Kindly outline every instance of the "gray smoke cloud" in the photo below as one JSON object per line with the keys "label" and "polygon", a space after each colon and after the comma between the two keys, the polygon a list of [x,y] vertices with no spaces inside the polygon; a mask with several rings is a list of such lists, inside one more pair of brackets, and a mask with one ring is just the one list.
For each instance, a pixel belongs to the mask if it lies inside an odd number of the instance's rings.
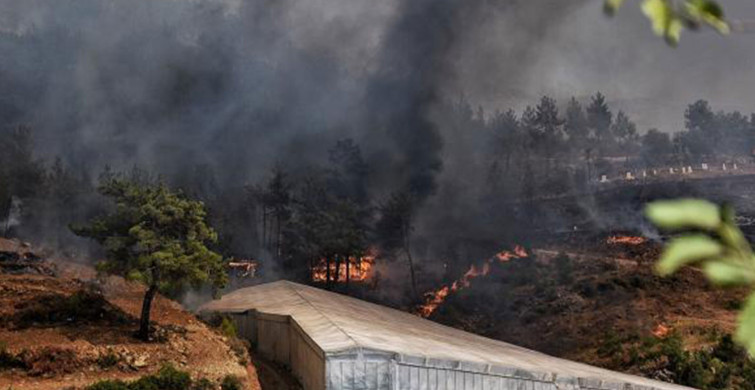
{"label": "gray smoke cloud", "polygon": [[[695,32],[684,32],[679,47],[670,48],[654,34],[636,2],[628,2],[613,19],[604,17],[599,1],[573,1],[563,2],[533,1],[531,6],[523,5],[512,12],[491,16],[490,22],[476,25],[469,44],[461,46],[457,69],[459,76],[451,87],[453,91],[463,91],[475,101],[490,109],[509,107],[520,109],[546,94],[565,102],[571,95],[585,100],[597,91],[603,92],[614,109],[624,109],[637,122],[641,131],[654,126],[669,133],[683,129],[683,112],[687,105],[698,99],[708,99],[717,110],[739,110],[747,114],[755,108],[752,103],[753,91],[750,85],[741,81],[753,79],[755,36],[750,33],[733,33],[726,37],[705,29]],[[755,3],[747,1],[723,0],[722,4],[730,20],[752,20],[755,16]],[[532,22],[537,28],[522,26]]]}
{"label": "gray smoke cloud", "polygon": [[[71,164],[89,167],[107,164],[156,166],[168,174],[186,169],[187,163],[223,167],[223,182],[253,180],[276,162],[305,166],[323,159],[333,140],[348,136],[361,140],[370,159],[383,165],[374,177],[379,188],[389,179],[426,195],[434,192],[439,171],[458,177],[460,161],[472,157],[479,144],[459,136],[458,129],[438,120],[439,102],[461,96],[488,109],[521,108],[546,93],[562,100],[572,95],[584,98],[600,89],[615,107],[628,111],[642,128],[653,126],[669,131],[680,129],[683,106],[701,97],[711,100],[716,108],[750,110],[751,90],[740,80],[752,79],[752,35],[739,35],[723,38],[712,33],[686,34],[678,48],[670,49],[652,33],[636,7],[629,3],[613,20],[605,18],[597,1],[474,1],[216,0],[139,0],[127,3],[110,0],[1,0],[0,5],[1,58],[0,63],[0,113],[4,122],[33,123],[41,150],[48,156],[60,155]],[[754,4],[729,1],[723,3],[733,18],[755,15]]]}
{"label": "gray smoke cloud", "polygon": [[[470,192],[486,183],[488,140],[477,131],[450,121],[449,104],[463,98],[486,111],[520,109],[547,94],[564,103],[572,94],[584,100],[597,91],[605,93],[613,110],[626,110],[642,131],[651,126],[670,131],[681,130],[683,107],[699,98],[709,99],[716,109],[752,111],[752,90],[744,80],[753,79],[754,35],[738,34],[723,38],[711,32],[685,33],[679,47],[672,49],[654,34],[634,3],[629,2],[613,20],[605,17],[597,0],[380,0],[0,0],[0,124],[27,123],[33,126],[39,153],[49,161],[58,156],[76,171],[88,171],[92,179],[106,163],[119,170],[135,165],[157,170],[168,177],[201,176],[208,166],[217,177],[212,181],[222,188],[256,182],[277,164],[295,171],[324,163],[336,139],[355,138],[371,168],[370,190],[376,200],[394,190],[410,188],[427,202],[417,231],[478,236],[483,229],[492,237],[500,234],[498,224],[485,222],[486,210],[474,210],[481,194]],[[755,2],[723,2],[731,18],[746,19],[755,13]]]}

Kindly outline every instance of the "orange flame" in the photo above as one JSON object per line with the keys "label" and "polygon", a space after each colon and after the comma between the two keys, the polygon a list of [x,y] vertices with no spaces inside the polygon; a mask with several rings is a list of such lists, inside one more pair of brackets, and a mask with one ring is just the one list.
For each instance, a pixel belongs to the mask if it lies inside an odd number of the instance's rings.
{"label": "orange flame", "polygon": [[646,242],[647,238],[636,236],[612,236],[607,238],[607,244],[617,244],[636,245],[640,245]]}
{"label": "orange flame", "polygon": [[497,260],[501,263],[505,263],[513,259],[525,258],[529,256],[525,249],[521,246],[517,245],[512,251],[503,251],[498,253],[492,257],[485,260],[480,270],[474,264],[457,280],[452,283],[450,287],[445,285],[436,290],[425,293],[425,303],[417,307],[417,314],[425,318],[429,317],[446,299],[451,293],[470,286],[472,279],[481,276],[486,276],[490,271],[492,263]]}
{"label": "orange flame", "polygon": [[658,324],[657,326],[652,332],[653,335],[659,338],[663,338],[669,334],[671,329],[668,327],[662,324]]}
{"label": "orange flame", "polygon": [[[349,257],[348,260],[348,279],[353,282],[363,282],[367,280],[372,276],[372,272],[376,257],[375,251],[370,249],[367,255],[360,257]],[[332,280],[345,283],[347,279],[347,269],[346,262],[340,261],[337,266],[335,261],[331,259],[330,266],[330,276]],[[312,279],[316,282],[326,282],[328,274],[328,262],[325,258],[319,260],[318,264],[313,268]]]}

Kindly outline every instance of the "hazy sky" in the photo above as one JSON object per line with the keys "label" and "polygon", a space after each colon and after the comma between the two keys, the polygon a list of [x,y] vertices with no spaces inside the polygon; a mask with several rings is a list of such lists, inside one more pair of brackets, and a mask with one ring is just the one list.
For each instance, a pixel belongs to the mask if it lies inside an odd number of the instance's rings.
{"label": "hazy sky", "polygon": [[[0,83],[6,96],[31,110],[24,115],[37,129],[38,137],[51,155],[69,155],[73,145],[80,149],[76,156],[94,156],[99,162],[170,162],[180,168],[185,158],[223,164],[266,167],[281,156],[325,155],[322,149],[336,138],[366,130],[380,117],[390,127],[421,128],[438,99],[463,96],[489,110],[525,107],[547,93],[564,104],[572,94],[585,101],[596,91],[602,91],[614,107],[626,110],[644,132],[650,126],[673,132],[682,128],[684,107],[699,98],[708,99],[714,108],[755,112],[755,34],[735,33],[724,38],[711,31],[685,32],[678,47],[672,48],[653,34],[636,1],[629,1],[613,20],[603,16],[601,0],[160,0],[124,2],[109,0],[0,0],[0,30],[7,53],[0,58]],[[180,82],[170,69],[185,68],[188,74],[208,75],[180,98],[169,100]],[[723,2],[731,19],[755,19],[755,0],[732,0]],[[41,30],[42,40],[7,38]],[[406,140],[395,139],[386,148],[406,146]],[[210,144],[220,151],[216,157],[205,152]],[[35,91],[25,102],[21,96],[28,90]],[[400,164],[417,165],[409,159],[401,158]],[[427,146],[428,139],[420,137],[416,143]],[[404,150],[405,158],[416,155],[412,150]]]}
{"label": "hazy sky", "polygon": [[[709,99],[715,108],[755,112],[755,33],[736,33],[723,37],[711,31],[685,32],[678,47],[671,48],[653,34],[647,21],[635,2],[629,1],[613,19],[603,16],[600,0],[571,1],[575,5],[556,16],[539,20],[527,15],[528,11],[548,13],[548,1],[532,2],[540,5],[522,7],[523,15],[504,15],[477,28],[485,31],[475,35],[491,37],[461,49],[464,55],[460,56],[457,69],[460,76],[453,88],[464,91],[475,100],[487,107],[528,104],[543,94],[553,95],[561,99],[574,95],[584,97],[598,90],[603,91],[613,103],[630,112],[643,131],[650,126],[657,126],[666,131],[674,131],[683,125],[682,113],[686,105],[699,98]],[[723,1],[728,18],[748,20],[755,18],[755,2],[747,0]],[[518,41],[530,41],[532,46],[523,61],[510,46],[511,36]],[[544,30],[536,30],[531,26],[534,20]],[[539,32],[529,36],[519,30]]]}

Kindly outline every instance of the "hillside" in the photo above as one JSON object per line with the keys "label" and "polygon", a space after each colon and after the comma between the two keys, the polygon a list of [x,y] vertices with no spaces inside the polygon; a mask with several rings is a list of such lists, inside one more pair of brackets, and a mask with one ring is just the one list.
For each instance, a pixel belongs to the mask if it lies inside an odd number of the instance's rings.
{"label": "hillside", "polygon": [[60,260],[49,261],[32,252],[31,248],[16,241],[0,239],[0,388],[44,390],[48,389],[79,388],[103,379],[131,380],[157,371],[166,363],[171,363],[178,369],[189,372],[194,379],[206,378],[216,383],[228,375],[240,377],[248,389],[260,389],[256,372],[244,347],[232,343],[217,331],[212,329],[169,299],[160,296],[153,304],[154,340],[146,343],[133,338],[144,289],[139,285],[114,277],[97,281],[95,271],[89,267]]}
{"label": "hillside", "polygon": [[[686,269],[672,277],[661,278],[653,274],[652,266],[660,251],[660,245],[652,242],[632,243],[607,243],[605,237],[590,244],[553,247],[533,250],[530,257],[494,266],[487,276],[475,279],[469,287],[449,296],[430,318],[442,323],[558,356],[629,373],[690,385],[697,384],[696,379],[683,378],[671,355],[678,355],[685,365],[702,363],[699,371],[714,377],[716,369],[704,360],[731,340],[727,337],[735,327],[737,310],[746,295],[745,290],[712,288],[698,270]],[[736,361],[736,370],[744,370],[741,366],[750,364],[736,347],[732,347],[731,359]],[[727,385],[717,387],[702,380],[705,388],[732,388]],[[685,366],[684,370],[699,370]]]}

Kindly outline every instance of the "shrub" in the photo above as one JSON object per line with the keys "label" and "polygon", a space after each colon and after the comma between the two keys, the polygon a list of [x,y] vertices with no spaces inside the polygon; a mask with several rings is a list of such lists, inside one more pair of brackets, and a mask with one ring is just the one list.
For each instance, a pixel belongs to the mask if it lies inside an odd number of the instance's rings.
{"label": "shrub", "polygon": [[[713,346],[695,351],[685,350],[681,336],[675,332],[664,338],[621,339],[614,334],[609,334],[604,340],[598,351],[601,356],[612,358],[612,368],[625,370],[631,366],[637,368],[646,376],[659,378],[683,385],[706,390],[740,389],[747,390],[755,390],[755,364],[744,349],[734,343],[730,335],[716,335]],[[633,344],[626,348],[623,346],[631,342]]]}
{"label": "shrub", "polygon": [[241,380],[237,377],[233,375],[229,375],[224,377],[221,383],[221,390],[242,390],[243,386]]}
{"label": "shrub", "polygon": [[569,284],[573,282],[573,266],[572,259],[568,255],[564,253],[560,253],[554,260],[557,274],[558,281],[562,284]]}
{"label": "shrub", "polygon": [[101,381],[87,387],[86,386],[86,390],[130,390],[130,386],[125,382],[118,380],[104,380],[106,381]]}
{"label": "shrub", "polygon": [[33,376],[54,374],[59,373],[70,373],[76,371],[83,363],[78,359],[74,350],[65,348],[55,347],[45,347],[27,354],[24,358],[28,371],[28,374]]}
{"label": "shrub", "polygon": [[107,353],[98,357],[96,362],[99,367],[103,369],[108,369],[113,367],[118,364],[121,360],[119,356],[111,351],[108,351]]}
{"label": "shrub", "polygon": [[[109,380],[101,381],[87,387],[86,390],[191,390],[192,381],[189,374],[186,372],[175,369],[172,365],[164,365],[156,374],[144,376],[133,382],[125,382],[117,380]],[[209,389],[212,387],[196,388],[198,390]]]}
{"label": "shrub", "polygon": [[223,316],[222,321],[220,325],[220,330],[222,334],[231,339],[236,338],[237,336],[237,330],[236,326],[232,320],[228,316]]}
{"label": "shrub", "polygon": [[0,370],[6,369],[21,368],[26,368],[25,361],[21,358],[20,354],[14,354],[8,351],[6,346],[4,343],[0,343]]}
{"label": "shrub", "polygon": [[210,380],[206,378],[203,378],[195,382],[191,388],[191,390],[213,390],[215,389],[215,385]]}
{"label": "shrub", "polygon": [[189,389],[191,382],[190,375],[186,372],[178,370],[171,365],[167,364],[161,368],[156,375],[143,377],[134,383],[134,390],[138,389],[141,390],[153,389],[160,390],[185,390]]}
{"label": "shrub", "polygon": [[85,289],[68,296],[57,294],[44,295],[17,306],[12,321],[17,328],[26,328],[36,325],[54,325],[66,323],[80,323],[103,322],[120,324],[130,322],[130,318],[118,308],[109,303],[100,293]]}

